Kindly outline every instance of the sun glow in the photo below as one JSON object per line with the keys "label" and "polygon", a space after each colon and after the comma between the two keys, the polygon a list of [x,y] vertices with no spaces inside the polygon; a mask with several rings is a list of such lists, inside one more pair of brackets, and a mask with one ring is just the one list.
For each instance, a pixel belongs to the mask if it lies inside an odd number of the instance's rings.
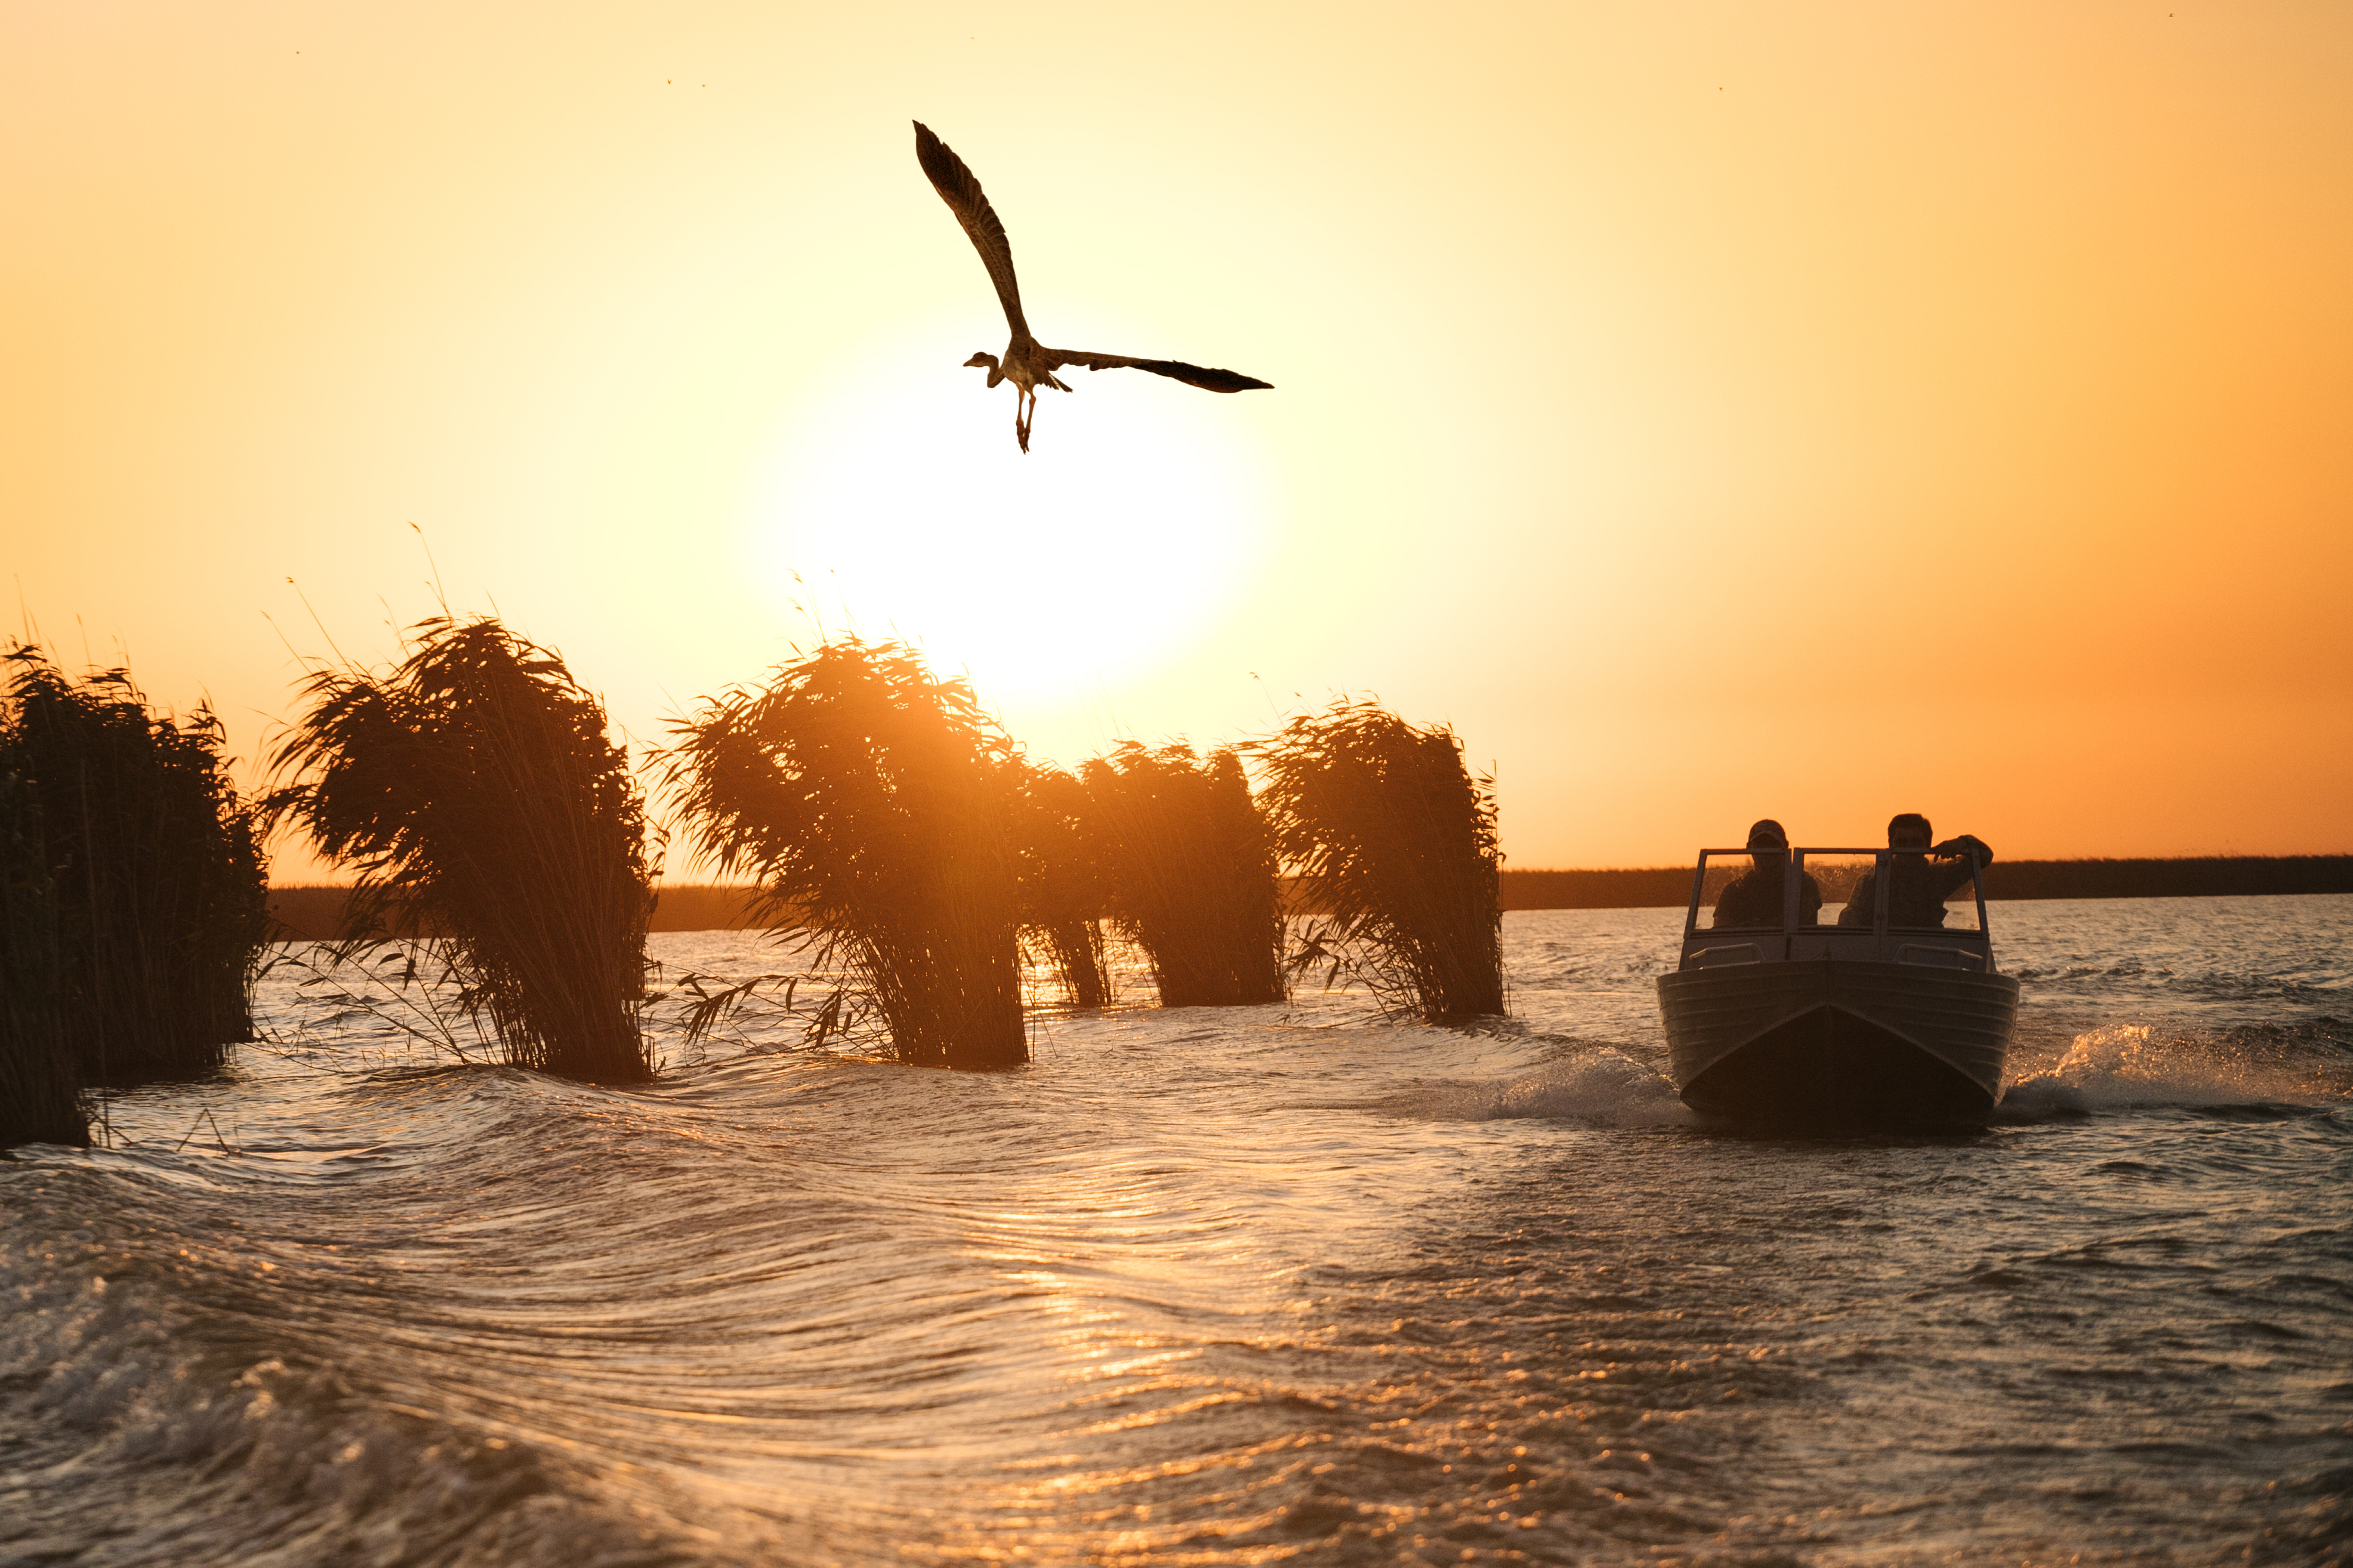
{"label": "sun glow", "polygon": [[1015,447],[1013,388],[986,389],[984,371],[957,368],[959,335],[893,348],[815,410],[798,409],[776,444],[749,515],[748,551],[776,599],[828,630],[902,637],[923,647],[942,672],[968,672],[985,701],[1068,700],[1151,671],[1208,633],[1237,604],[1264,559],[1265,488],[1230,402],[1139,373],[1063,373],[1074,394],[1043,390],[1030,454]]}

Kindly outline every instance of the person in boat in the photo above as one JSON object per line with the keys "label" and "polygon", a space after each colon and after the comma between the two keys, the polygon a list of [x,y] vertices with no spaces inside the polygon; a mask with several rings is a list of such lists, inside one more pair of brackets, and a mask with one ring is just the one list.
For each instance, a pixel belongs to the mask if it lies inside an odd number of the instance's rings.
{"label": "person in boat", "polygon": [[[1968,834],[1932,845],[1933,830],[1928,819],[1920,814],[1907,813],[1892,817],[1888,828],[1889,847],[1899,852],[1890,861],[1889,925],[1899,928],[1938,928],[1944,924],[1947,897],[1972,883],[1971,854],[1979,868],[1992,863],[1994,854],[1982,841]],[[1871,927],[1875,916],[1878,871],[1874,868],[1858,879],[1838,921],[1841,927]]]}
{"label": "person in boat", "polygon": [[[1788,847],[1787,837],[1778,821],[1763,818],[1751,827],[1746,845],[1752,856],[1751,867],[1725,886],[1719,895],[1713,919],[1713,928],[1778,928],[1782,922]],[[1823,898],[1812,875],[1799,873],[1798,924],[1801,926],[1816,925]]]}

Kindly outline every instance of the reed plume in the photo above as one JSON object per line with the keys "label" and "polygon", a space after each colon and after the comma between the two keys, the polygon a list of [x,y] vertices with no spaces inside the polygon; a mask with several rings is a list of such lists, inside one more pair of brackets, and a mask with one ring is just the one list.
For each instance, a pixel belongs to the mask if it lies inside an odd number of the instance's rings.
{"label": "reed plume", "polygon": [[1054,972],[1072,1006],[1105,1006],[1113,994],[1102,921],[1110,899],[1101,836],[1087,785],[1069,772],[1015,762],[1011,784],[1023,938]]}
{"label": "reed plume", "polygon": [[61,1011],[58,936],[55,881],[31,781],[17,773],[0,773],[0,1149],[34,1142],[85,1146],[90,1142],[88,1122],[79,1101],[79,1079]]}
{"label": "reed plume", "polygon": [[1114,925],[1144,952],[1153,969],[1163,1006],[1251,1005],[1282,1001],[1288,996],[1282,963],[1282,927],[1272,846],[1235,752],[1222,748],[1203,761],[1183,743],[1151,749],[1131,741],[1082,769],[1105,848]]}
{"label": "reed plume", "polygon": [[1018,960],[1018,889],[1008,815],[1014,750],[962,682],[935,679],[905,645],[843,637],[775,669],[765,688],[732,689],[676,723],[660,762],[682,827],[700,852],[724,874],[755,877],[771,926],[797,928],[818,967],[846,970],[849,982],[818,1026],[826,1033],[851,1016],[845,995],[880,1014],[883,1049],[906,1064],[976,1068],[1015,1067],[1029,1059]]}
{"label": "reed plume", "polygon": [[154,713],[126,671],[115,668],[71,680],[37,647],[19,644],[5,657],[13,665],[0,731],[0,769],[18,775],[37,805],[42,847],[50,871],[61,1024],[83,1083],[200,1074],[221,1065],[227,1044],[251,1037],[251,987],[267,940],[267,879],[254,805],[241,798],[228,776],[224,727],[206,705],[181,719]]}
{"label": "reed plume", "polygon": [[1262,797],[1282,861],[1301,878],[1300,892],[1322,914],[1310,923],[1292,961],[1295,971],[1328,962],[1358,973],[1390,1015],[1445,1022],[1502,1013],[1504,1005],[1500,948],[1499,856],[1493,781],[1466,772],[1456,736],[1443,724],[1419,730],[1374,703],[1341,700],[1322,716],[1302,716],[1254,750],[1267,780]]}
{"label": "reed plume", "polygon": [[273,756],[278,773],[294,780],[268,797],[273,817],[297,825],[324,856],[357,872],[339,960],[399,931],[423,931],[459,981],[464,1010],[487,1018],[509,1064],[594,1081],[642,1081],[654,1068],[641,1026],[645,933],[652,900],[642,797],[597,700],[575,682],[559,658],[485,616],[461,621],[444,615],[412,627],[406,658],[390,669],[321,667],[301,682],[310,707]]}

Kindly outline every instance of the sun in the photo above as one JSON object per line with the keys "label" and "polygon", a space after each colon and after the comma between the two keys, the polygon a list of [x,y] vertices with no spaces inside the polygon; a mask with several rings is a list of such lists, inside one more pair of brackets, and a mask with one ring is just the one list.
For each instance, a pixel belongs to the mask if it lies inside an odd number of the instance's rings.
{"label": "sun", "polygon": [[1266,557],[1265,485],[1241,421],[1218,418],[1230,400],[1135,373],[1064,373],[1074,393],[1042,392],[1031,453],[1016,448],[1011,389],[986,390],[983,372],[955,368],[961,356],[927,342],[878,355],[847,385],[836,383],[820,412],[798,411],[776,443],[750,509],[747,546],[768,595],[831,630],[903,638],[923,647],[942,673],[968,673],[984,700],[1031,703],[1079,699],[1158,668],[1214,629],[1253,588]]}

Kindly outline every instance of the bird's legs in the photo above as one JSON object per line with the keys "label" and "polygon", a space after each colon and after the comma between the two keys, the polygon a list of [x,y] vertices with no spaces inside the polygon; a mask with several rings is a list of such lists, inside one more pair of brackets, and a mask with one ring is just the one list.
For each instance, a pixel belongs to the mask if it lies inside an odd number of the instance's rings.
{"label": "bird's legs", "polygon": [[1017,418],[1016,422],[1017,438],[1020,450],[1026,453],[1029,449],[1029,434],[1034,415],[1036,395],[1034,387],[1023,387],[1017,385]]}

